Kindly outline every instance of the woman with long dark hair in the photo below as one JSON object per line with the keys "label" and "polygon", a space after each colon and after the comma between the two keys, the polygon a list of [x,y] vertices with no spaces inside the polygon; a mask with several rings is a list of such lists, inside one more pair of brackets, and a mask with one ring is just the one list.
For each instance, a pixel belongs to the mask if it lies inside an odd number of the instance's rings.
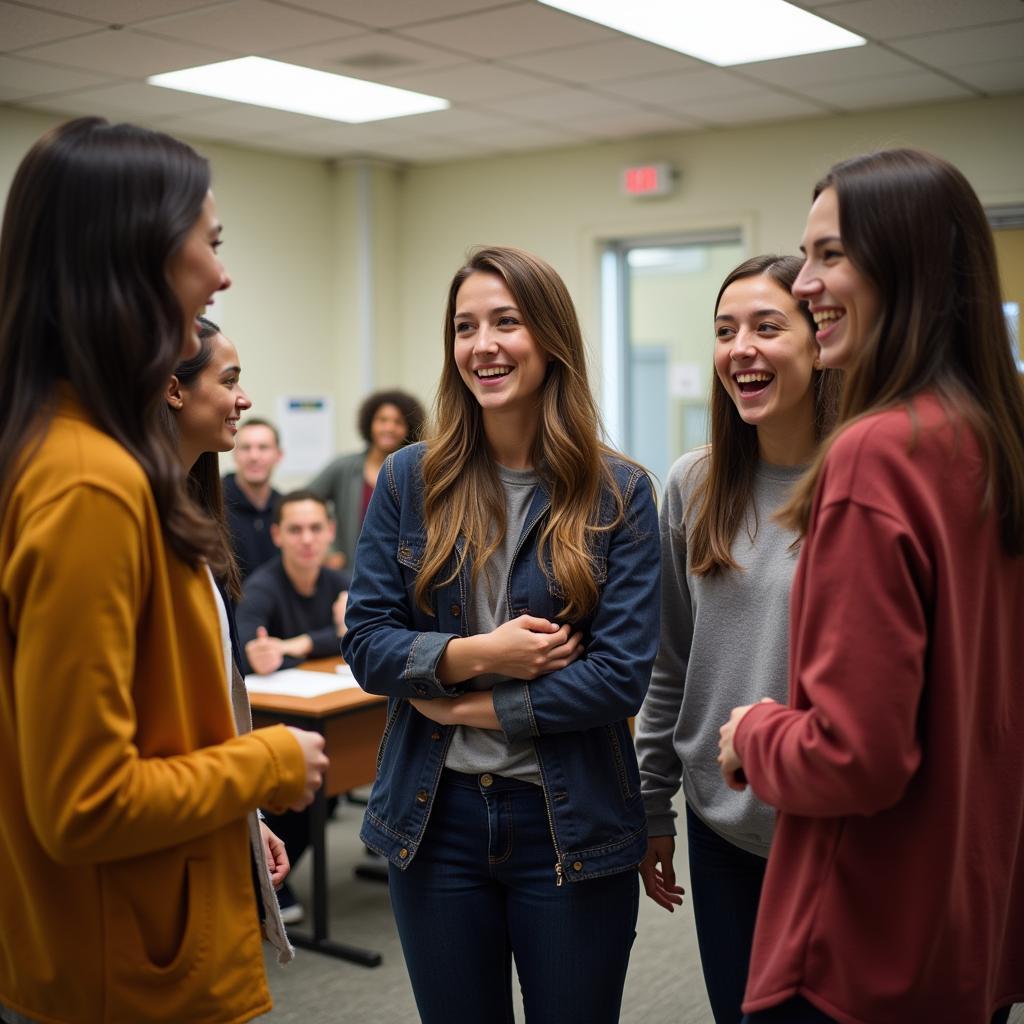
{"label": "woman with long dark hair", "polygon": [[663,576],[661,642],[647,697],[637,721],[636,739],[650,839],[640,871],[648,896],[669,911],[682,900],[673,867],[675,824],[671,802],[681,785],[685,794],[690,889],[705,982],[716,1023],[738,1024],[761,886],[774,825],[774,812],[750,793],[736,793],[725,785],[716,763],[719,724],[735,704],[765,696],[785,700],[787,683],[788,596],[796,563],[795,534],[773,520],[834,420],[840,373],[821,368],[811,313],[790,292],[803,261],[794,256],[763,255],[746,260],[726,276],[715,302],[710,446],[682,456],[670,470],[661,512]]}
{"label": "woman with long dark hair", "polygon": [[722,729],[720,760],[730,786],[745,785],[780,812],[758,915],[745,1006],[750,1020],[976,1024],[1007,1017],[1009,1004],[1024,999],[1024,701],[1021,688],[1024,641],[1024,399],[1003,316],[993,240],[980,201],[960,171],[939,158],[915,150],[890,150],[840,162],[817,187],[803,240],[807,259],[793,289],[814,315],[823,363],[847,371],[838,430],[827,440],[783,516],[804,538],[792,594],[789,702],[738,706]]}
{"label": "woman with long dark hair", "polygon": [[565,285],[548,263],[519,249],[489,248],[475,252],[450,283],[444,326],[444,360],[433,428],[426,443],[403,448],[385,461],[359,542],[356,574],[350,594],[343,652],[364,689],[389,696],[389,716],[362,836],[367,845],[389,859],[392,903],[421,1018],[426,1022],[512,1021],[511,964],[514,958],[530,1023],[601,1024],[617,1021],[638,906],[637,865],[647,845],[639,778],[627,721],[643,699],[657,644],[659,565],[653,492],[647,473],[601,443],[578,321]]}
{"label": "woman with long dark hair", "polygon": [[311,801],[325,765],[321,737],[280,726],[236,737],[206,562],[217,564],[217,529],[189,497],[179,456],[158,420],[170,373],[197,348],[195,317],[230,281],[216,253],[221,235],[205,160],[176,139],[136,127],[83,117],[44,134],[22,161],[9,192],[0,239],[0,568],[0,874],[0,1014],[71,1024],[110,1020],[244,1021],[270,1009],[247,853],[246,814],[258,806],[305,806]]}

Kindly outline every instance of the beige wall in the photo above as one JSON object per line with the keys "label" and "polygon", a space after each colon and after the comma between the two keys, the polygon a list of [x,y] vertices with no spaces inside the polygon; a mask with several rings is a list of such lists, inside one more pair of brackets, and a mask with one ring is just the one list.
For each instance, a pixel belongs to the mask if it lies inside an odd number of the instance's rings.
{"label": "beige wall", "polygon": [[[793,251],[799,240],[813,182],[835,160],[864,149],[901,144],[921,145],[950,159],[963,169],[987,204],[1024,203],[1024,98],[1019,96],[616,142],[561,150],[400,169],[372,164],[361,186],[358,167],[194,141],[213,163],[215,191],[226,228],[223,256],[236,282],[218,311],[242,353],[246,381],[259,411],[272,414],[278,393],[332,393],[338,406],[337,439],[340,450],[356,444],[352,420],[367,371],[363,358],[366,330],[372,330],[374,379],[379,386],[399,384],[429,402],[440,365],[440,322],[447,283],[470,245],[492,243],[521,245],[548,258],[562,273],[575,296],[596,363],[598,334],[597,260],[602,240],[722,227],[740,227],[749,254],[770,249]],[[18,161],[35,138],[58,119],[0,106],[0,189],[5,190]],[[683,175],[675,196],[639,202],[619,195],[619,174],[626,164],[656,159],[673,161]],[[370,253],[373,285],[370,317],[364,312],[366,251]],[[370,195],[369,239],[360,203],[361,187]]]}

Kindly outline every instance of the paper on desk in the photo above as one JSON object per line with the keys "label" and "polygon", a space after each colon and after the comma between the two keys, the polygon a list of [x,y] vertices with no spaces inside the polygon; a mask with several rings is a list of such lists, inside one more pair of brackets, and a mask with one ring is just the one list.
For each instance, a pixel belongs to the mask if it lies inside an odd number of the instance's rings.
{"label": "paper on desk", "polygon": [[308,697],[314,697],[340,690],[359,687],[347,665],[339,665],[335,673],[318,672],[299,669],[286,669],[267,675],[250,674],[245,677],[246,689],[252,693],[256,693]]}

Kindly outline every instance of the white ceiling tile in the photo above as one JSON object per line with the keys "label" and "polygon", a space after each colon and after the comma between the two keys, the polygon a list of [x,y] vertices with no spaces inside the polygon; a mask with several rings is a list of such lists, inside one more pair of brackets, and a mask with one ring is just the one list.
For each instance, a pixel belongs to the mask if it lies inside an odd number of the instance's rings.
{"label": "white ceiling tile", "polygon": [[98,74],[66,69],[23,59],[13,56],[0,56],[0,99],[7,101],[56,93],[97,85],[109,80]]}
{"label": "white ceiling tile", "polygon": [[918,64],[879,46],[869,44],[864,46],[742,65],[735,70],[759,80],[782,87],[798,89],[804,85],[919,70]]}
{"label": "white ceiling tile", "polygon": [[881,76],[831,84],[821,83],[813,87],[813,97],[832,106],[851,111],[901,105],[945,99],[969,98],[972,94],[968,90],[943,77],[927,71],[919,71],[891,76]]}
{"label": "white ceiling tile", "polygon": [[536,4],[517,4],[479,13],[402,29],[403,35],[479,58],[505,58],[544,49],[611,40],[622,36],[594,23]]}
{"label": "white ceiling tile", "polygon": [[215,7],[224,0],[22,0],[26,5],[87,18],[105,25],[116,24],[127,25],[170,14],[175,14],[204,7]]}
{"label": "white ceiling tile", "polygon": [[239,130],[251,135],[261,133],[281,133],[295,135],[318,130],[321,125],[339,124],[306,115],[248,104],[219,102],[215,107],[189,115],[190,120],[208,127]]}
{"label": "white ceiling tile", "polygon": [[474,62],[462,64],[452,68],[412,73],[395,78],[392,84],[448,99],[452,102],[465,102],[470,103],[496,98],[521,95],[550,89],[551,83],[527,74],[494,65]]}
{"label": "white ceiling tile", "polygon": [[299,47],[266,51],[276,59],[331,72],[389,84],[398,77],[415,72],[453,66],[465,62],[463,57],[386,33],[355,30],[358,34],[351,37]]}
{"label": "white ceiling tile", "polygon": [[233,54],[195,44],[186,44],[160,39],[129,29],[122,31],[108,30],[23,51],[24,55],[76,68],[100,72],[115,71],[119,76],[144,78],[150,75],[227,58]]}
{"label": "white ceiling tile", "polygon": [[485,109],[530,120],[549,121],[589,114],[628,115],[634,108],[631,104],[581,89],[563,88],[525,96],[494,100],[481,104]]}
{"label": "white ceiling tile", "polygon": [[824,109],[817,104],[787,96],[763,92],[747,96],[696,101],[680,108],[681,113],[716,124],[738,124],[772,120],[781,120],[812,116],[820,116]]}
{"label": "white ceiling tile", "polygon": [[643,110],[637,110],[626,114],[591,114],[573,118],[569,124],[572,129],[592,136],[605,138],[628,137],[640,135],[668,133],[699,129],[704,126],[700,121],[684,117],[674,117],[669,114]]}
{"label": "white ceiling tile", "polygon": [[993,93],[1024,91],[1024,57],[1010,60],[1001,60],[975,64],[959,65],[950,70],[950,74],[958,80],[984,92]]}
{"label": "white ceiling tile", "polygon": [[1024,18],[1020,0],[887,0],[850,0],[850,2],[833,4],[821,12],[823,17],[859,34],[879,40],[888,40],[919,33],[925,28],[931,31],[941,31]]}
{"label": "white ceiling tile", "polygon": [[394,28],[409,24],[416,24],[507,5],[510,0],[429,0],[429,4],[421,0],[375,0],[371,3],[366,0],[289,0],[289,6],[311,11],[332,14],[366,26],[377,28]]}
{"label": "white ceiling tile", "polygon": [[100,26],[90,22],[4,2],[0,2],[0,52],[14,51],[41,44],[68,38],[96,31]]}
{"label": "white ceiling tile", "polygon": [[73,93],[44,98],[37,106],[41,109],[49,109],[82,115],[92,115],[118,119],[132,119],[173,116],[193,112],[213,110],[224,107],[224,101],[156,87],[143,83],[121,83],[114,85],[79,90]]}
{"label": "white ceiling tile", "polygon": [[554,49],[503,59],[503,63],[522,70],[535,72],[566,81],[587,84],[674,71],[698,70],[706,66],[701,62],[671,50],[636,39],[622,38],[600,43]]}
{"label": "white ceiling tile", "polygon": [[145,24],[147,32],[184,42],[217,47],[236,55],[261,54],[275,48],[292,47],[359,33],[359,28],[339,21],[281,6],[261,0],[234,0],[217,7],[161,19]]}
{"label": "white ceiling tile", "polygon": [[379,144],[388,144],[400,141],[407,136],[400,126],[396,126],[395,122],[404,119],[392,119],[388,121],[359,124],[344,124],[336,122],[320,121],[318,124],[291,131],[282,128],[279,134],[283,137],[291,137],[297,140],[317,140],[335,145],[338,149],[363,150]]}
{"label": "white ceiling tile", "polygon": [[557,128],[538,125],[526,125],[507,123],[502,127],[493,131],[480,133],[474,136],[474,142],[503,151],[577,145],[586,140],[586,136],[575,132],[567,124]]}
{"label": "white ceiling tile", "polygon": [[938,69],[949,69],[961,64],[979,63],[988,60],[1013,60],[1024,54],[1024,20],[1012,24],[903,38],[892,44],[894,48]]}
{"label": "white ceiling tile", "polygon": [[706,98],[710,99],[759,94],[764,91],[765,85],[745,79],[740,75],[719,69],[657,75],[649,77],[602,83],[601,90],[637,101],[664,107]]}
{"label": "white ceiling tile", "polygon": [[495,124],[495,114],[456,107],[445,110],[425,113],[403,119],[403,129],[413,136],[471,137],[473,133],[492,129]]}

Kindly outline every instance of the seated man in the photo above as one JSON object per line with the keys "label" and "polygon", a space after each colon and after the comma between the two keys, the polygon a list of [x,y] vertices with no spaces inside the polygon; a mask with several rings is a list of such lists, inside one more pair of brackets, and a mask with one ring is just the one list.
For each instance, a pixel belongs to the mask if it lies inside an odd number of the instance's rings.
{"label": "seated man", "polygon": [[344,632],[344,611],[350,576],[344,571],[325,568],[323,562],[334,536],[335,526],[329,516],[325,502],[308,491],[292,491],[281,498],[275,508],[270,534],[280,554],[257,569],[245,581],[237,613],[239,637],[243,646],[246,671],[265,674],[296,665],[309,658],[340,656],[340,637]]}
{"label": "seated man", "polygon": [[[245,580],[237,614],[238,631],[248,672],[264,674],[296,665],[309,658],[339,656],[349,578],[347,573],[322,566],[334,536],[334,524],[323,501],[308,491],[295,491],[284,495],[276,506],[271,534],[280,554],[256,570]],[[282,839],[293,867],[310,842],[310,809],[265,817],[268,827]],[[283,922],[290,924],[303,920],[303,909],[286,882],[278,892]]]}
{"label": "seated man", "polygon": [[251,572],[275,556],[276,552],[270,533],[273,509],[281,495],[271,485],[271,474],[282,458],[277,429],[267,420],[250,416],[239,425],[235,440],[234,459],[236,472],[228,474],[223,479],[224,504],[233,546],[241,578],[243,582]]}

